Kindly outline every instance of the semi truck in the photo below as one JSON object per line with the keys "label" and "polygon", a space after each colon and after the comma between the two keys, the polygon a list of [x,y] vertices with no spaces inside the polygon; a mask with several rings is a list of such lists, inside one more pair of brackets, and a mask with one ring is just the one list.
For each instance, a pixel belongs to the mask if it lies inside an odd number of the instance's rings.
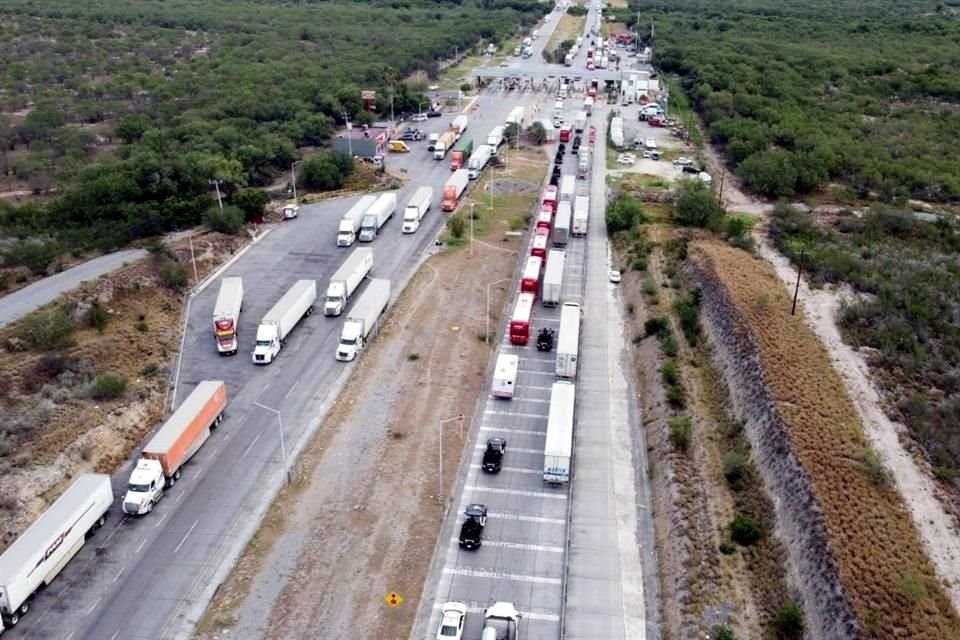
{"label": "semi truck", "polygon": [[387,307],[390,296],[390,279],[372,279],[368,286],[348,315],[342,329],[336,353],[336,360],[345,362],[354,360],[359,352],[365,348],[367,339],[380,316]]}
{"label": "semi truck", "polygon": [[256,342],[251,358],[255,364],[269,364],[276,358],[290,333],[305,315],[311,315],[317,296],[316,280],[298,280],[262,319],[257,329]]}
{"label": "semi truck", "polygon": [[423,217],[429,209],[432,203],[433,193],[432,187],[423,186],[418,188],[408,202],[404,210],[402,228],[402,232],[406,234],[416,232]]}
{"label": "semi truck", "polygon": [[487,144],[492,148],[492,152],[495,153],[503,142],[504,136],[504,128],[502,125],[498,125],[491,130],[487,137]]}
{"label": "semi truck", "polygon": [[444,186],[441,209],[446,212],[451,212],[455,210],[458,202],[466,187],[469,181],[468,171],[465,169],[460,169],[453,173]]}
{"label": "semi truck", "polygon": [[578,170],[577,177],[581,179],[586,179],[589,174],[591,162],[591,154],[590,149],[585,149],[580,152],[578,156]]}
{"label": "semi truck", "polygon": [[583,132],[586,126],[587,119],[587,115],[586,111],[579,111],[575,117],[574,122],[574,133],[579,134]]}
{"label": "semi truck", "polygon": [[223,381],[206,380],[200,382],[187,398],[167,420],[145,446],[129,479],[122,507],[124,513],[132,515],[144,515],[150,513],[168,488],[172,487],[180,478],[183,465],[194,455],[209,437],[212,431],[222,420],[227,401],[226,385]]}
{"label": "semi truck", "polygon": [[571,235],[576,236],[585,236],[587,232],[589,212],[589,196],[577,196],[575,205],[573,211],[573,223],[571,231]]}
{"label": "semi truck", "polygon": [[463,135],[467,128],[468,122],[468,116],[464,114],[460,114],[454,119],[451,124],[451,130],[453,130],[458,138]]}
{"label": "semi truck", "polygon": [[458,134],[452,130],[448,130],[442,134],[434,144],[433,151],[433,156],[435,160],[439,161],[444,159],[447,153],[457,140]]}
{"label": "semi truck", "polygon": [[377,236],[380,230],[383,226],[394,214],[396,210],[396,194],[391,192],[380,195],[362,218],[359,234],[357,239],[361,242],[372,242]]}
{"label": "semi truck", "polygon": [[579,345],[581,317],[579,304],[567,302],[562,305],[557,348],[555,372],[558,377],[565,378],[576,378]]}
{"label": "semi truck", "polygon": [[572,216],[572,207],[569,201],[559,203],[554,223],[553,246],[562,247],[566,245],[569,239]]}
{"label": "semi truck", "polygon": [[552,386],[544,454],[544,466],[543,477],[545,482],[552,484],[567,484],[570,479],[575,402],[575,386],[571,381],[556,381]]}
{"label": "semi truck", "polygon": [[521,277],[520,288],[520,292],[525,293],[530,293],[536,296],[539,291],[539,280],[542,267],[542,259],[537,256],[529,256],[525,264]]}
{"label": "semi truck", "polygon": [[238,331],[239,315],[242,309],[243,293],[242,277],[226,277],[221,281],[221,285],[213,312],[213,321],[215,337],[218,351],[221,355],[235,355],[238,350]]}
{"label": "semi truck", "polygon": [[105,474],[81,474],[71,485],[0,557],[0,631],[15,626],[30,608],[32,596],[41,588],[50,584],[94,532],[105,523],[106,515],[113,502],[110,476]]}
{"label": "semi truck", "polygon": [[372,248],[356,248],[330,279],[326,292],[324,311],[325,316],[338,316],[346,309],[351,297],[363,280],[372,272],[374,264],[374,257]]}
{"label": "semi truck", "polygon": [[344,215],[341,219],[338,227],[337,242],[337,247],[349,247],[356,241],[356,235],[359,231],[363,217],[372,204],[376,201],[376,196],[368,195],[360,198]]}
{"label": "semi truck", "polygon": [[529,341],[533,307],[534,301],[534,295],[530,293],[519,293],[509,325],[509,334],[511,344],[520,345],[526,345]]}
{"label": "semi truck", "polygon": [[482,640],[519,640],[519,622],[522,616],[511,602],[497,602],[484,610],[484,628],[481,635]]}
{"label": "semi truck", "polygon": [[506,124],[516,124],[517,126],[522,127],[525,113],[525,107],[519,106],[512,109],[508,116],[506,120]]}
{"label": "semi truck", "polygon": [[471,179],[476,179],[479,177],[489,161],[493,153],[493,148],[487,145],[480,145],[472,154],[469,158],[467,165],[468,171],[468,177]]}
{"label": "semi truck", "polygon": [[460,138],[454,145],[452,149],[451,160],[451,170],[455,171],[464,167],[473,152],[474,147],[472,138]]}
{"label": "semi truck", "polygon": [[564,175],[561,179],[559,193],[559,201],[572,203],[575,195],[575,186],[576,184],[574,175]]}
{"label": "semi truck", "polygon": [[561,250],[553,249],[548,252],[546,266],[544,273],[542,292],[542,304],[547,307],[553,307],[559,304],[561,296],[565,258],[565,253]]}

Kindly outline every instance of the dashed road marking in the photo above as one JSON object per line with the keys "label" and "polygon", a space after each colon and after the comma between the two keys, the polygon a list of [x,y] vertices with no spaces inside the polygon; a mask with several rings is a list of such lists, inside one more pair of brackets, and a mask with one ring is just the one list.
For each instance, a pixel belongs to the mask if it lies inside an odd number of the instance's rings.
{"label": "dashed road marking", "polygon": [[183,537],[180,542],[175,548],[173,553],[177,553],[186,541],[187,539],[198,524],[200,520],[196,520],[193,524],[188,530]]}
{"label": "dashed road marking", "polygon": [[477,568],[461,567],[444,567],[443,573],[448,574],[459,575],[471,577],[488,578],[498,580],[507,580],[519,582],[526,582],[540,584],[561,585],[563,581],[559,578],[553,578],[523,574],[515,574],[484,569]]}
{"label": "dashed road marking", "polygon": [[516,495],[530,497],[563,500],[568,500],[567,494],[510,489],[487,487],[482,487],[474,485],[468,486],[463,487],[466,490],[507,495]]}

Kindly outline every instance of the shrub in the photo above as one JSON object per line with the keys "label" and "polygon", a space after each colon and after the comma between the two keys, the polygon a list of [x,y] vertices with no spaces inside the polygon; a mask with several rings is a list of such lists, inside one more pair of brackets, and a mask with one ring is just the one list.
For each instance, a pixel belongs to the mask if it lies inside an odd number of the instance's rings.
{"label": "shrub", "polygon": [[719,544],[718,549],[722,555],[733,555],[736,551],[736,546],[728,542],[723,542]]}
{"label": "shrub", "polygon": [[646,271],[648,267],[648,262],[646,256],[642,256],[634,259],[632,265],[633,270],[640,271]]}
{"label": "shrub", "polygon": [[33,377],[43,381],[50,380],[58,376],[67,369],[67,360],[61,353],[55,352],[49,352],[42,355],[34,365],[32,369]]}
{"label": "shrub", "polygon": [[73,345],[72,335],[76,327],[72,320],[64,309],[58,309],[50,312],[32,314],[21,321],[17,331],[17,337],[25,343],[30,349],[55,350],[64,348]]}
{"label": "shrub", "polygon": [[418,353],[415,352],[413,353],[408,354],[407,359],[410,361],[415,361],[419,360],[420,356]]}
{"label": "shrub", "polygon": [[609,233],[615,233],[633,228],[637,224],[646,222],[646,215],[639,200],[625,193],[621,193],[616,199],[607,206],[605,218]]}
{"label": "shrub", "polygon": [[160,372],[160,367],[155,363],[150,363],[141,368],[140,375],[144,377],[152,377],[156,375]]}
{"label": "shrub", "polygon": [[698,320],[698,314],[702,293],[700,289],[696,288],[687,295],[675,302],[674,308],[679,318],[682,330],[687,341],[691,346],[696,345],[700,334],[700,328]]}
{"label": "shrub", "polygon": [[736,637],[733,631],[728,627],[724,625],[716,625],[711,629],[710,640],[736,640]]}
{"label": "shrub", "polygon": [[88,320],[89,326],[96,329],[99,333],[103,333],[109,321],[109,314],[95,302],[91,307],[88,313]]}
{"label": "shrub", "polygon": [[652,276],[647,276],[649,277],[644,278],[643,285],[643,290],[646,295],[652,296],[657,294],[659,288],[656,282]]}
{"label": "shrub", "polygon": [[232,205],[226,205],[222,210],[216,206],[209,209],[204,215],[203,221],[206,226],[212,230],[221,233],[229,235],[236,235],[243,228],[244,220],[244,213],[239,207]]}
{"label": "shrub", "polygon": [[890,479],[890,474],[879,455],[874,449],[866,449],[861,453],[860,460],[861,468],[874,485],[881,487],[887,485]]}
{"label": "shrub", "polygon": [[335,190],[342,187],[346,179],[353,172],[353,161],[348,154],[335,151],[316,155],[303,163],[301,178],[303,183],[309,188],[324,191]]}
{"label": "shrub", "polygon": [[669,321],[667,317],[662,315],[649,318],[645,321],[644,326],[645,332],[647,336],[658,336],[669,330]]}
{"label": "shrub", "polygon": [[547,140],[547,133],[542,123],[538,122],[533,123],[527,130],[527,133],[531,140],[537,145],[543,145]]}
{"label": "shrub", "polygon": [[670,420],[669,427],[669,435],[670,441],[673,447],[682,452],[688,452],[692,434],[692,419],[688,416],[679,416]]}
{"label": "shrub", "polygon": [[159,274],[161,282],[167,288],[177,291],[182,291],[187,287],[189,280],[188,272],[182,264],[172,259],[166,259],[161,264],[159,268]]}
{"label": "shrub", "polygon": [[681,409],[685,407],[686,402],[685,389],[678,384],[668,386],[666,396],[670,405],[677,409]]}
{"label": "shrub", "polygon": [[674,217],[677,223],[684,226],[691,226],[715,229],[718,225],[724,214],[722,206],[717,202],[710,188],[699,180],[682,180],[677,190],[677,198],[674,210]]}
{"label": "shrub", "polygon": [[93,383],[90,394],[93,399],[100,400],[109,400],[121,397],[125,392],[127,385],[127,381],[124,377],[114,374],[109,373],[98,376]]}
{"label": "shrub", "polygon": [[661,367],[661,371],[664,381],[667,385],[676,385],[679,381],[679,374],[677,368],[675,359],[666,359]]}
{"label": "shrub", "polygon": [[911,574],[905,574],[897,577],[897,588],[902,593],[915,605],[928,596],[926,583],[922,575]]}
{"label": "shrub", "polygon": [[247,189],[235,193],[230,199],[231,204],[237,207],[243,212],[245,220],[249,222],[263,215],[265,207],[269,201],[269,195],[266,191],[259,189]]}
{"label": "shrub", "polygon": [[728,451],[723,457],[722,461],[723,473],[728,483],[732,487],[736,487],[744,475],[747,462],[747,457],[742,453],[735,451]]}
{"label": "shrub", "polygon": [[803,614],[800,608],[793,601],[787,601],[779,610],[776,617],[775,624],[780,637],[792,640],[802,638],[804,631],[804,627]]}
{"label": "shrub", "polygon": [[671,333],[661,335],[661,347],[665,355],[669,357],[676,357],[679,352],[679,347],[675,338],[672,333]]}
{"label": "shrub", "polygon": [[736,543],[742,546],[751,546],[760,540],[762,534],[760,528],[750,516],[738,513],[735,516],[730,526],[731,532],[731,539]]}
{"label": "shrub", "polygon": [[46,242],[32,240],[18,241],[5,250],[2,255],[2,262],[4,266],[26,266],[34,275],[45,275],[50,265],[63,250],[58,243],[50,241]]}
{"label": "shrub", "polygon": [[149,327],[147,323],[142,321],[135,323],[135,328],[139,331],[145,333],[149,331]]}
{"label": "shrub", "polygon": [[466,222],[462,215],[458,213],[450,217],[447,222],[451,236],[457,239],[462,239],[466,229]]}

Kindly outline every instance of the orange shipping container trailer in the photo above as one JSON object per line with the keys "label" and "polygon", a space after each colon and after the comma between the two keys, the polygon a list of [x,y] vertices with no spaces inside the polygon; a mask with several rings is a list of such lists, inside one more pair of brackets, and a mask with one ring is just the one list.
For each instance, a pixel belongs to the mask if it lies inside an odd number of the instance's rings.
{"label": "orange shipping container trailer", "polygon": [[185,462],[194,454],[210,435],[210,428],[219,421],[227,403],[226,387],[223,381],[202,381],[164,424],[142,451],[142,458],[159,460],[166,476],[170,477]]}

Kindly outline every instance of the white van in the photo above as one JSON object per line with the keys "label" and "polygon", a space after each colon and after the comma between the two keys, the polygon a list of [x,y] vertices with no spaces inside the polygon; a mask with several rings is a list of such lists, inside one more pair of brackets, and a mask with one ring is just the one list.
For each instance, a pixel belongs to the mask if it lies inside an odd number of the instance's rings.
{"label": "white van", "polygon": [[514,394],[519,363],[519,356],[506,354],[502,354],[498,356],[494,375],[491,392],[494,397],[511,399]]}

